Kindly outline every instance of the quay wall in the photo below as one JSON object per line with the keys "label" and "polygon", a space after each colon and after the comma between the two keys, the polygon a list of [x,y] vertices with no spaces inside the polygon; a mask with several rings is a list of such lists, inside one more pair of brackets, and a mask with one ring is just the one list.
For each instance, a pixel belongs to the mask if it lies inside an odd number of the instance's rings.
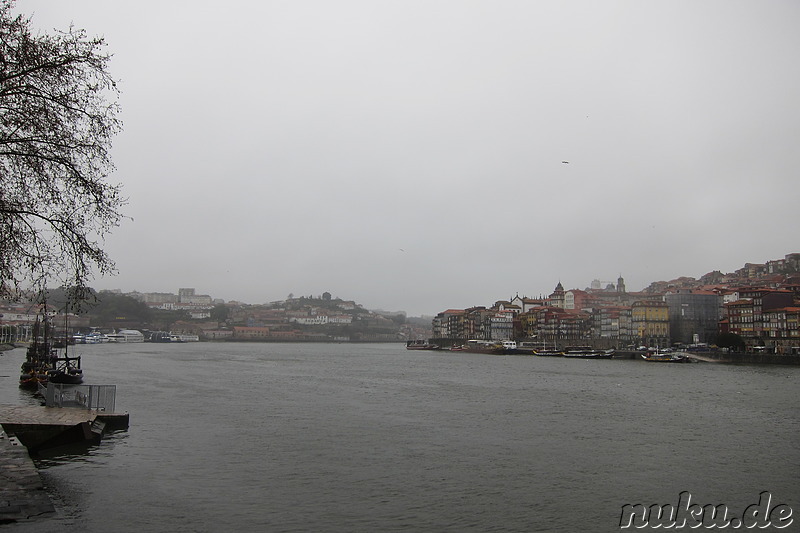
{"label": "quay wall", "polygon": [[694,353],[690,352],[691,357],[702,361],[741,364],[770,364],[793,365],[800,365],[800,355],[794,354],[787,354],[751,353],[710,352],[704,352]]}

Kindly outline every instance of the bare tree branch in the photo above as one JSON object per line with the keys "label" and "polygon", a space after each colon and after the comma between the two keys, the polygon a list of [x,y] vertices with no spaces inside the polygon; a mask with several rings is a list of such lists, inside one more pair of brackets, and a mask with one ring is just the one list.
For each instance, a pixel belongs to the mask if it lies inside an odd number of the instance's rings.
{"label": "bare tree branch", "polygon": [[0,298],[12,298],[21,287],[42,290],[50,283],[74,287],[74,294],[87,294],[87,285],[95,273],[112,273],[115,265],[101,247],[103,237],[123,219],[119,209],[126,203],[119,186],[108,182],[107,178],[114,169],[110,156],[111,140],[121,129],[117,84],[107,69],[110,57],[101,38],[88,38],[84,31],[70,27],[67,31],[33,35],[29,18],[13,14],[14,0],[0,0]]}

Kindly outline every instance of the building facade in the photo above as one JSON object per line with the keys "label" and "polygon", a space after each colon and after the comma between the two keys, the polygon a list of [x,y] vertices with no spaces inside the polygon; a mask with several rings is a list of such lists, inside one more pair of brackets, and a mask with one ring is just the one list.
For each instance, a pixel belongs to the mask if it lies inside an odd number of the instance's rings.
{"label": "building facade", "polygon": [[723,297],[715,292],[689,289],[679,289],[679,290],[665,294],[664,298],[668,307],[669,319],[669,331],[672,342],[688,344],[698,342],[711,344],[715,342],[718,333],[719,323],[723,316]]}
{"label": "building facade", "polygon": [[633,304],[631,308],[632,327],[637,341],[646,346],[668,346],[671,344],[669,323],[669,312],[667,303],[662,301],[638,301]]}

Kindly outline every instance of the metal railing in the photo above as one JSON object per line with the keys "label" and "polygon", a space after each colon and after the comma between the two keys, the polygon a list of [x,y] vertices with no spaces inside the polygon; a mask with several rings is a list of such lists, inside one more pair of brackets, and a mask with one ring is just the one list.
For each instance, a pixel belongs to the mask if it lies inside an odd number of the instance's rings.
{"label": "metal railing", "polygon": [[40,385],[40,392],[45,399],[46,407],[71,407],[110,412],[114,412],[115,406],[116,385],[78,385],[47,383],[46,387]]}

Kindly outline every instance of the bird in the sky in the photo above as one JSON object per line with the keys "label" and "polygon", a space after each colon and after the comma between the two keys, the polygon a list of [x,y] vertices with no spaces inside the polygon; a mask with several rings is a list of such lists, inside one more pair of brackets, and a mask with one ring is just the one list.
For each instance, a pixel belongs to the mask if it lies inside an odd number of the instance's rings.
{"label": "bird in the sky", "polygon": [[562,161],[562,164],[569,164],[569,161]]}

